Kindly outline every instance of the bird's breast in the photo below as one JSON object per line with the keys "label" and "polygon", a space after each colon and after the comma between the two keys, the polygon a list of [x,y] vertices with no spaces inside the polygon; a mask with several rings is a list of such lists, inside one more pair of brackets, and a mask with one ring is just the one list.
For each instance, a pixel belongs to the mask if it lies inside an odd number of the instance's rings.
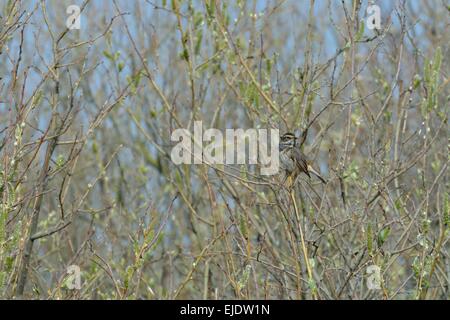
{"label": "bird's breast", "polygon": [[280,152],[280,167],[284,170],[288,171],[289,172],[293,172],[296,168],[296,166],[294,161],[292,158],[291,149],[287,149]]}

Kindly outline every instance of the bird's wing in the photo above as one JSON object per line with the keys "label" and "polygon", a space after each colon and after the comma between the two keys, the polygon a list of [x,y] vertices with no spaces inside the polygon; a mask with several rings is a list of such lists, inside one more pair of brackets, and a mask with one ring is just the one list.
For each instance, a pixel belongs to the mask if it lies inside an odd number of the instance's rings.
{"label": "bird's wing", "polygon": [[292,155],[296,161],[301,172],[304,172],[309,178],[310,176],[307,162],[306,157],[298,148],[294,148],[292,151]]}
{"label": "bird's wing", "polygon": [[320,178],[318,179],[322,181],[321,182],[325,184],[327,183],[325,179],[321,176],[319,172],[316,171],[312,166],[308,165],[308,171],[312,173],[318,178]]}

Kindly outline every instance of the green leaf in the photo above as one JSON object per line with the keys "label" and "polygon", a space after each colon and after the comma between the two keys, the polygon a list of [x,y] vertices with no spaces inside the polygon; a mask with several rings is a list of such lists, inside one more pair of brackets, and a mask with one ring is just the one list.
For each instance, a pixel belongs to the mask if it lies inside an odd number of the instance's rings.
{"label": "green leaf", "polygon": [[436,52],[434,58],[433,66],[434,71],[439,73],[441,67],[442,57],[442,52],[441,47],[438,47],[436,50]]}
{"label": "green leaf", "polygon": [[122,62],[119,62],[118,67],[118,71],[119,73],[123,70],[124,66],[124,62],[120,61]]}
{"label": "green leaf", "polygon": [[266,68],[269,75],[270,75],[272,68],[272,60],[270,59],[266,59]]}
{"label": "green leaf", "polygon": [[207,13],[209,17],[212,17],[214,15],[215,11],[215,0],[210,0],[208,4],[208,1],[205,2],[206,8]]}
{"label": "green leaf", "polygon": [[241,233],[245,236],[243,237],[247,237],[247,231],[248,233],[247,226],[246,222],[243,216],[241,216],[240,219],[240,227]]}
{"label": "green leaf", "polygon": [[65,160],[64,156],[60,154],[60,156],[59,154],[56,160],[56,164],[58,168],[60,168],[64,165],[65,161]]}
{"label": "green leaf", "polygon": [[187,49],[184,49],[181,55],[181,56],[185,61],[189,61],[189,54]]}
{"label": "green leaf", "polygon": [[390,227],[385,227],[387,228],[384,228],[379,232],[377,240],[378,247],[380,247],[384,244],[388,237],[390,233]]}
{"label": "green leaf", "polygon": [[419,76],[421,75],[416,74],[414,77],[413,84],[413,88],[416,89],[417,89],[417,88],[420,84],[422,80],[423,79]]}
{"label": "green leaf", "polygon": [[111,53],[106,50],[104,50],[103,53],[104,56],[108,59],[112,61],[114,61],[114,57]]}
{"label": "green leaf", "polygon": [[98,150],[98,146],[96,142],[94,141],[93,140],[92,147],[92,152],[95,154],[97,154]]}
{"label": "green leaf", "polygon": [[203,16],[201,12],[196,12],[194,16],[194,28],[196,29],[202,24],[203,20]]}
{"label": "green leaf", "polygon": [[198,30],[196,38],[197,40],[196,42],[194,51],[196,55],[198,55],[200,51],[201,47],[202,40],[203,36],[203,33],[201,29],[199,30]]}
{"label": "green leaf", "polygon": [[398,210],[400,210],[402,207],[401,199],[399,197],[395,202],[395,208]]}

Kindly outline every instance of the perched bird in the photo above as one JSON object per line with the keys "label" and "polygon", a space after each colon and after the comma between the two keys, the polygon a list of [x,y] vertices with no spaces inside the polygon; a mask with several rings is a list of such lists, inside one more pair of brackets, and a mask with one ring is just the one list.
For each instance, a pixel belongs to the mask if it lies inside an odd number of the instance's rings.
{"label": "perched bird", "polygon": [[322,177],[308,162],[307,158],[300,149],[300,144],[299,140],[300,136],[300,132],[296,130],[295,134],[288,132],[284,134],[280,138],[279,147],[280,161],[280,165],[284,173],[284,178],[283,182],[287,188],[291,188],[295,182],[299,174],[303,172],[309,177],[311,177],[311,173],[318,177],[324,185],[327,182]]}

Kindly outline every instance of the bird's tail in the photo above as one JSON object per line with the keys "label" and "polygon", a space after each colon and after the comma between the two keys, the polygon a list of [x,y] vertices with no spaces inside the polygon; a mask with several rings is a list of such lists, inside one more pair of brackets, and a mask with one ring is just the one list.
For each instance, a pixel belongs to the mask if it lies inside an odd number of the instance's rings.
{"label": "bird's tail", "polygon": [[314,174],[323,184],[326,184],[327,183],[325,179],[310,165],[308,165],[308,170],[309,172]]}

